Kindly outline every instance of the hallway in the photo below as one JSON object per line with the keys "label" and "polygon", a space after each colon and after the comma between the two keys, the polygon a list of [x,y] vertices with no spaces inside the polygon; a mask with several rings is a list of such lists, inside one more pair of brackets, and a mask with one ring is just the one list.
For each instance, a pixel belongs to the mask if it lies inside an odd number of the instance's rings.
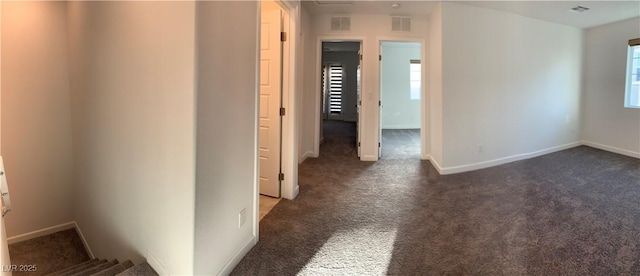
{"label": "hallway", "polygon": [[296,200],[283,200],[261,221],[259,242],[234,269],[233,275],[372,275],[461,274],[512,275],[603,274],[640,273],[640,230],[640,205],[640,160],[622,156],[583,146],[531,159],[476,171],[452,175],[440,176],[427,160],[384,158],[377,162],[362,162],[355,158],[354,129],[341,123],[336,127],[325,128],[325,139],[319,158],[306,160],[299,168],[300,194]]}

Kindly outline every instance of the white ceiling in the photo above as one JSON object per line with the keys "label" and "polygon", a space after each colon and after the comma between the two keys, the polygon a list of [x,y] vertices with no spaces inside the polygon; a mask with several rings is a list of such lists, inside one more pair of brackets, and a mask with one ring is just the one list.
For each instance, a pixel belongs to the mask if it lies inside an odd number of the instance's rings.
{"label": "white ceiling", "polygon": [[[630,18],[640,16],[640,0],[616,1],[575,1],[451,1],[458,3],[474,6],[505,11],[529,17],[581,28],[589,28]],[[435,2],[431,1],[389,1],[367,0],[343,1],[347,4],[319,4],[314,0],[303,0],[303,7],[310,13],[314,15],[319,14],[378,14],[412,16],[428,16],[433,9]],[[579,5],[590,8],[590,10],[582,13],[573,12],[569,9]],[[399,3],[400,7],[395,9],[390,6],[394,3]],[[340,1],[332,1],[332,3]]]}

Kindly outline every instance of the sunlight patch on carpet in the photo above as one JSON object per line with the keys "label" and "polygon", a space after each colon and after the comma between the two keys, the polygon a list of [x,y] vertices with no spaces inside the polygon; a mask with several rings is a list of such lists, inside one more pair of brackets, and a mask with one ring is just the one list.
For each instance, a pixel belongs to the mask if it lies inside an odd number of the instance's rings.
{"label": "sunlight patch on carpet", "polygon": [[298,274],[299,275],[381,275],[386,274],[389,263],[391,259],[397,230],[395,229],[389,229],[361,228],[337,232],[328,240]]}

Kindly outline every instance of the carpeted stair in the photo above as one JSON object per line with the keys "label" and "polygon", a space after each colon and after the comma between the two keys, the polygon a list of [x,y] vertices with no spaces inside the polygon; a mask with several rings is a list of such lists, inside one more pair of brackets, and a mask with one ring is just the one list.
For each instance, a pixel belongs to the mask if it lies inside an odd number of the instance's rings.
{"label": "carpeted stair", "polygon": [[27,273],[21,272],[13,272],[14,276],[24,275],[35,276],[45,275],[58,276],[113,276],[117,275],[124,276],[156,276],[158,275],[147,262],[136,265],[129,260],[120,263],[117,259],[112,260],[100,259],[91,259],[87,253],[82,242],[75,229],[68,229],[48,235],[8,245],[12,264],[32,264],[37,267],[37,271]]}
{"label": "carpeted stair", "polygon": [[158,274],[145,262],[135,266],[130,260],[120,263],[116,259],[109,261],[105,260],[93,259],[46,275],[48,276],[83,276],[87,275],[94,276],[157,276]]}

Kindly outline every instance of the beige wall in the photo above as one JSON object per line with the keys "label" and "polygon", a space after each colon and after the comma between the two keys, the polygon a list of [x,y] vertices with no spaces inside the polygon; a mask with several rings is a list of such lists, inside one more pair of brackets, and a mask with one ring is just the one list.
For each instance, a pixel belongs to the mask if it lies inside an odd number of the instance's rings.
{"label": "beige wall", "polygon": [[582,138],[589,145],[623,154],[640,158],[640,109],[624,108],[625,81],[628,40],[640,37],[640,18],[635,18],[592,28],[586,30],[585,43],[585,50],[583,102],[583,119]]}
{"label": "beige wall", "polygon": [[442,79],[442,71],[443,65],[442,54],[443,50],[442,45],[442,3],[437,3],[429,19],[429,38],[428,55],[426,61],[428,68],[426,84],[429,88],[427,92],[428,97],[428,111],[424,113],[428,114],[430,127],[429,128],[428,152],[430,152],[430,160],[436,166],[443,164],[443,153],[442,149],[443,145],[442,134],[443,129],[442,106],[443,102]]}
{"label": "beige wall", "polygon": [[132,259],[138,263],[145,256],[158,272],[187,275],[193,273],[193,257],[195,156],[194,147],[194,106],[195,2],[71,2],[69,12],[72,65],[72,99],[76,179],[75,216],[96,256],[103,258]]}
{"label": "beige wall", "polygon": [[[257,1],[231,2],[210,1],[197,3],[197,88],[197,137],[195,249],[195,265],[194,272],[199,275],[211,275],[226,274],[257,241],[257,215],[255,211],[257,202],[257,107],[257,83],[258,25],[257,16],[259,11]],[[239,212],[245,209],[246,221],[239,227]],[[229,36],[228,26],[233,26],[234,36]]]}
{"label": "beige wall", "polygon": [[300,28],[302,34],[300,42],[300,50],[299,55],[300,59],[299,68],[302,68],[299,81],[301,87],[298,91],[298,95],[300,99],[300,106],[298,115],[299,129],[299,148],[298,153],[300,154],[299,161],[301,162],[308,157],[317,157],[317,155],[314,156],[314,124],[315,126],[314,116],[317,90],[316,85],[315,56],[316,58],[316,37],[312,27],[312,18],[306,10],[302,7],[301,12],[301,24]]}
{"label": "beige wall", "polygon": [[7,236],[12,236],[68,222],[73,220],[72,156],[71,122],[69,101],[68,70],[66,31],[66,4],[62,2],[2,2],[2,9],[2,144],[2,153],[10,187],[13,211],[5,217]]}
{"label": "beige wall", "polygon": [[[443,111],[442,117],[443,149],[442,172],[449,173],[480,168],[516,160],[579,145],[580,107],[583,35],[583,31],[577,28],[533,19],[510,13],[449,2],[444,2],[442,11]],[[465,45],[469,41],[474,41],[473,45]]]}

